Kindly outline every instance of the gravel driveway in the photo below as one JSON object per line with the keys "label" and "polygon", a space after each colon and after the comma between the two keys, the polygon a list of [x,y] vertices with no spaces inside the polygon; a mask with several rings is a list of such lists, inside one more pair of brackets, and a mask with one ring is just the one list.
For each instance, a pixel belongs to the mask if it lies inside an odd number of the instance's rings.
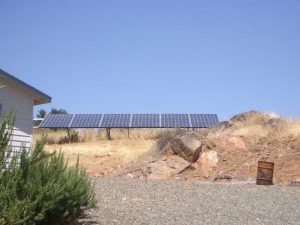
{"label": "gravel driveway", "polygon": [[144,224],[151,224],[155,225],[162,224],[178,225],[191,224],[267,224],[300,224],[300,187],[280,186],[258,186],[250,184],[210,183],[203,182],[199,183],[173,182],[164,181],[158,182],[134,180],[119,178],[96,178],[96,190],[99,202],[99,207],[98,209],[87,212],[88,218],[81,220],[81,224],[124,224],[128,225],[135,224],[139,225]]}

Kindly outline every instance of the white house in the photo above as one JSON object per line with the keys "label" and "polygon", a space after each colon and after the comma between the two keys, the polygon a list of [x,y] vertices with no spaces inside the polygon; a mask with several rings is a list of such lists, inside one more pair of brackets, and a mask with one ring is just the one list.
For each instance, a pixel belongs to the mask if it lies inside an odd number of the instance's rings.
{"label": "white house", "polygon": [[14,130],[11,144],[13,151],[18,151],[24,147],[29,149],[31,147],[33,126],[33,106],[52,102],[51,101],[51,97],[42,92],[19,79],[15,77],[0,69],[0,111],[3,112],[12,108],[16,111],[16,118]]}

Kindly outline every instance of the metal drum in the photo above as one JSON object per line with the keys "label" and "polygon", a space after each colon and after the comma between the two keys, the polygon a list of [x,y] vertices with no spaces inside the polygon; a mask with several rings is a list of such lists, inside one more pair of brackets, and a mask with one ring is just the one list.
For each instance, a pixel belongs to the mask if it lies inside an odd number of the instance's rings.
{"label": "metal drum", "polygon": [[260,161],[258,161],[258,166],[257,175],[256,184],[259,185],[272,185],[273,183],[273,179],[274,163],[270,162]]}

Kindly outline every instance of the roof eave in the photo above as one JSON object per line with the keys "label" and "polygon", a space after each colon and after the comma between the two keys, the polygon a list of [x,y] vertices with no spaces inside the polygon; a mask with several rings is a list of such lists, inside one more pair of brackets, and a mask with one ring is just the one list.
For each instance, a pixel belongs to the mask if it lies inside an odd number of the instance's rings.
{"label": "roof eave", "polygon": [[44,104],[51,103],[52,98],[51,97],[46,99],[45,98],[43,99],[34,99],[33,104],[36,105],[40,105]]}
{"label": "roof eave", "polygon": [[4,79],[9,81],[24,89],[30,93],[34,96],[34,105],[37,105],[51,103],[51,99],[53,99],[48,95],[44,93],[30,85],[21,80],[6,72],[0,69],[0,77],[4,78]]}

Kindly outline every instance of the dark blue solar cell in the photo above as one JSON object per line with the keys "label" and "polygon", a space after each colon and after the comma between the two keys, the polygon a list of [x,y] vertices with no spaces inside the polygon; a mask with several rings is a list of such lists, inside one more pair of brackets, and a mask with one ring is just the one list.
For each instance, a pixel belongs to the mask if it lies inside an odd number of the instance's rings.
{"label": "dark blue solar cell", "polygon": [[193,129],[194,128],[201,128],[206,127],[202,118],[200,114],[190,114],[191,121]]}
{"label": "dark blue solar cell", "polygon": [[159,114],[132,114],[130,127],[135,128],[141,128],[146,127],[151,128],[155,128],[159,127]]}
{"label": "dark blue solar cell", "polygon": [[175,127],[187,128],[191,127],[189,121],[189,119],[188,114],[161,114],[161,127],[166,128],[177,128]]}
{"label": "dark blue solar cell", "polygon": [[130,114],[104,114],[102,122],[101,127],[114,128],[127,128],[129,127],[130,119]]}
{"label": "dark blue solar cell", "polygon": [[71,123],[70,127],[77,128],[95,128],[99,127],[100,121],[101,123],[102,114],[76,114]]}
{"label": "dark blue solar cell", "polygon": [[218,118],[216,114],[210,114],[210,122],[209,126],[212,126],[218,124],[219,122]]}
{"label": "dark blue solar cell", "polygon": [[208,127],[208,124],[206,120],[206,114],[201,114],[203,115],[200,115],[203,126],[204,127]]}
{"label": "dark blue solar cell", "polygon": [[214,117],[214,115],[212,114],[205,114],[203,115],[204,119],[205,123],[204,123],[206,127],[209,127],[215,124]]}
{"label": "dark blue solar cell", "polygon": [[197,128],[204,128],[209,127],[218,123],[219,122],[218,119],[217,115],[213,114],[190,114],[191,122],[192,123],[192,127]]}
{"label": "dark blue solar cell", "polygon": [[218,116],[215,114],[213,114],[213,119],[214,117],[213,122],[214,120],[214,125],[218,124],[219,122]]}
{"label": "dark blue solar cell", "polygon": [[40,126],[42,128],[68,128],[73,117],[73,115],[71,114],[48,114],[44,120],[42,122]]}

